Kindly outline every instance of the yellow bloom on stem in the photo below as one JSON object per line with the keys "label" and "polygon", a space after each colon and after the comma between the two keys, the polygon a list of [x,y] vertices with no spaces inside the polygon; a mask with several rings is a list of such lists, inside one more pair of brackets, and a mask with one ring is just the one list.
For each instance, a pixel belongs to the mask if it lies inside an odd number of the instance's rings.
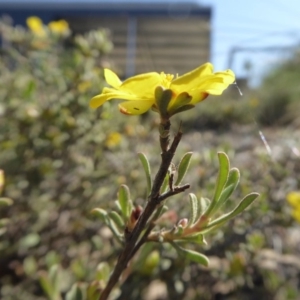
{"label": "yellow bloom on stem", "polygon": [[58,21],[53,21],[48,24],[48,29],[49,27],[50,31],[56,34],[62,34],[66,33],[69,29],[69,27],[68,23],[64,20],[60,20]]}
{"label": "yellow bloom on stem", "polygon": [[204,100],[209,95],[221,95],[226,88],[235,81],[235,74],[230,70],[213,73],[213,67],[211,63],[207,63],[185,74],[174,79],[174,75],[169,74],[152,72],[134,76],[122,82],[114,72],[108,69],[104,70],[105,81],[112,87],[105,87],[100,94],[91,99],[90,104],[91,108],[96,108],[104,104],[105,102],[114,99],[127,100],[119,104],[119,108],[122,113],[130,115],[136,115],[143,114],[151,108],[168,118],[176,113],[192,108],[196,104]]}
{"label": "yellow bloom on stem", "polygon": [[35,34],[42,37],[43,36],[47,35],[46,34],[43,23],[41,19],[35,16],[33,16],[26,19],[26,23],[29,29]]}

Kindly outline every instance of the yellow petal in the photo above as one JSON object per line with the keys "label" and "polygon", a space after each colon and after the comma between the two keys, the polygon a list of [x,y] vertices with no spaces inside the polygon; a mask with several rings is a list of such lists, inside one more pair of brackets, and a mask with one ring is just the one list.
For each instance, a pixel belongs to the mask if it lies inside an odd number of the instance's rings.
{"label": "yellow petal", "polygon": [[129,93],[134,94],[142,99],[151,100],[155,101],[154,100],[154,94],[155,88],[159,85],[161,85],[161,81],[162,81],[161,77],[158,73],[154,72],[150,72],[150,73],[141,74],[136,76],[134,76],[128,79],[123,82],[119,89],[125,92]]}
{"label": "yellow petal", "polygon": [[290,205],[292,205],[294,207],[300,207],[300,192],[296,191],[291,191],[293,192],[288,193],[286,197],[286,198]]}
{"label": "yellow petal", "polygon": [[199,81],[202,78],[212,74],[213,68],[212,64],[208,63],[205,64],[179,77],[172,82],[170,88],[172,89],[184,91],[188,91],[198,86],[199,85]]}
{"label": "yellow petal", "polygon": [[204,100],[208,97],[209,94],[207,92],[203,92],[203,90],[193,90],[192,92],[191,90],[189,94],[192,96],[192,99],[190,103],[191,104],[195,105],[196,104]]}
{"label": "yellow petal", "polygon": [[111,89],[107,88],[104,88],[102,94],[100,94],[94,97],[90,100],[90,106],[91,108],[95,108],[99,107],[105,103],[105,102],[113,99],[126,100],[133,100],[137,101],[140,100],[139,98],[134,95],[129,94],[124,92]]}
{"label": "yellow petal", "polygon": [[202,92],[213,95],[221,95],[223,92],[228,86],[228,84],[226,84],[218,82],[211,82],[209,83],[208,83],[204,86],[201,88],[201,92]]}
{"label": "yellow petal", "polygon": [[124,113],[122,114],[133,115],[139,115],[144,113],[150,109],[152,107],[153,103],[152,101],[139,100],[137,101],[128,101],[120,103],[119,106],[120,112]]}
{"label": "yellow petal", "polygon": [[216,72],[214,75],[220,78],[222,78],[224,83],[231,84],[235,81],[235,75],[232,70],[229,69],[221,72]]}
{"label": "yellow petal", "polygon": [[104,74],[106,82],[113,87],[117,89],[118,88],[121,86],[122,82],[119,78],[114,72],[109,69],[104,69]]}
{"label": "yellow petal", "polygon": [[38,35],[44,35],[45,33],[42,20],[40,18],[33,16],[26,19],[26,23],[29,29],[34,33]]}
{"label": "yellow petal", "polygon": [[201,79],[198,86],[195,90],[198,90],[202,92],[214,95],[221,95],[224,90],[229,86],[229,84],[233,83],[235,79],[233,74],[231,70],[230,72],[220,72],[213,75],[207,76],[206,77]]}
{"label": "yellow petal", "polygon": [[52,32],[60,34],[66,32],[69,28],[69,27],[68,23],[64,20],[60,20],[58,21],[53,21],[48,24],[48,27]]}
{"label": "yellow petal", "polygon": [[300,223],[300,210],[298,207],[296,210],[295,208],[292,212],[292,215],[294,219]]}

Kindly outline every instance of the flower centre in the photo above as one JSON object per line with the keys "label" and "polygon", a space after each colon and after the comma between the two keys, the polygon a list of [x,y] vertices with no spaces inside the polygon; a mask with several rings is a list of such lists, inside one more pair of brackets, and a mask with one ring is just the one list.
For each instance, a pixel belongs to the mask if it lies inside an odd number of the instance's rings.
{"label": "flower centre", "polygon": [[163,72],[160,73],[161,79],[161,83],[164,88],[169,88],[174,76],[175,75],[170,74],[166,74]]}

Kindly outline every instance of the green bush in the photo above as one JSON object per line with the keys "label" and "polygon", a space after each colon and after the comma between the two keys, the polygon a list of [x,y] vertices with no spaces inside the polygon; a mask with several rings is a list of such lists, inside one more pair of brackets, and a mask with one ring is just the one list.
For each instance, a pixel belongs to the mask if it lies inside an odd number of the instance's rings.
{"label": "green bush", "polygon": [[[142,184],[144,177],[142,169],[134,158],[137,151],[142,151],[149,155],[151,164],[155,165],[158,154],[154,148],[151,127],[157,121],[146,115],[139,118],[118,116],[108,102],[99,111],[91,111],[88,106],[89,99],[100,92],[103,85],[102,74],[103,67],[109,65],[107,54],[112,46],[105,30],[96,30],[82,35],[54,34],[45,26],[46,39],[22,28],[14,28],[4,21],[0,23],[3,42],[0,55],[0,167],[6,174],[4,193],[0,196],[12,198],[13,206],[1,208],[0,217],[10,219],[0,240],[0,298],[4,300],[18,299],[27,300],[68,298],[75,291],[93,280],[107,276],[107,265],[115,261],[117,248],[104,226],[90,218],[90,210],[96,207],[110,208],[114,206],[112,199],[117,199],[118,184],[135,185],[132,197],[135,203],[143,205],[147,189]],[[289,156],[272,166],[267,155],[255,145],[251,162],[244,158],[244,153],[237,142],[245,137],[243,132],[233,137],[211,136],[207,132],[184,134],[180,158],[184,152],[199,149],[200,154],[196,155],[190,166],[196,171],[187,178],[189,183],[200,188],[198,196],[212,195],[217,168],[216,151],[210,149],[217,143],[218,149],[228,152],[234,166],[239,166],[244,179],[237,193],[236,198],[248,192],[255,182],[262,196],[252,209],[236,220],[225,229],[223,235],[213,235],[208,242],[211,246],[203,250],[213,259],[209,269],[200,269],[175,256],[168,247],[151,245],[137,257],[130,269],[126,284],[122,287],[120,299],[125,295],[131,299],[142,299],[158,278],[167,288],[166,299],[202,299],[211,299],[222,293],[240,299],[244,297],[243,291],[261,293],[261,298],[270,298],[281,293],[283,284],[286,291],[294,289],[294,275],[288,282],[283,274],[270,276],[271,270],[261,270],[255,259],[261,248],[273,245],[268,233],[273,223],[281,229],[291,225],[292,221],[283,204],[283,196],[294,175],[287,172],[292,164],[296,173],[299,168],[298,160]],[[182,114],[184,132],[195,128],[228,126],[232,122],[245,123],[253,121],[249,113],[250,97],[245,100],[233,91],[235,98],[228,93],[222,98],[210,98],[189,113]],[[175,210],[169,217],[179,219],[188,213],[187,198],[183,196],[176,210],[183,215],[176,216]],[[231,202],[226,209],[235,205]],[[160,255],[158,265],[157,250]],[[283,187],[277,191],[281,182]]]}
{"label": "green bush", "polygon": [[5,235],[0,242],[0,255],[2,295],[0,299],[13,299],[15,294],[21,299],[33,299],[33,295],[43,295],[38,283],[37,270],[47,269],[55,264],[60,263],[69,269],[63,289],[69,289],[72,282],[82,278],[89,279],[87,271],[90,265],[93,272],[99,261],[95,258],[88,259],[91,247],[99,249],[103,246],[97,235],[97,225],[89,219],[90,210],[101,203],[105,203],[106,198],[115,197],[116,191],[108,187],[113,183],[127,180],[119,176],[126,167],[112,159],[111,152],[124,146],[121,137],[115,132],[126,132],[130,130],[118,118],[114,122],[109,103],[103,110],[97,112],[90,110],[88,104],[91,97],[99,92],[103,85],[102,74],[104,65],[108,65],[107,54],[112,47],[107,31],[101,29],[92,31],[83,35],[55,34],[44,25],[45,37],[19,27],[12,27],[7,21],[1,21],[3,49],[1,49],[0,64],[1,73],[0,78],[0,165],[6,175],[5,196],[14,199],[14,205],[2,213],[11,219]]}
{"label": "green bush", "polygon": [[299,81],[300,71],[299,67],[300,63],[300,52],[296,51],[291,57],[283,61],[275,68],[274,68],[267,74],[258,90],[257,95],[260,104],[256,112],[258,121],[264,125],[282,125],[294,122],[300,123],[298,112],[300,108],[299,93],[300,95]]}

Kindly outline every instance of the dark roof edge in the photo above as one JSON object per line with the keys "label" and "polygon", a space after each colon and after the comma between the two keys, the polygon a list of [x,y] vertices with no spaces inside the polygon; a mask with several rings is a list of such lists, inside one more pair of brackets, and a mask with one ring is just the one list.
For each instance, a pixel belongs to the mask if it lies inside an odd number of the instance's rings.
{"label": "dark roof edge", "polygon": [[41,11],[46,10],[53,10],[58,11],[60,10],[72,12],[83,11],[90,11],[92,10],[98,13],[127,11],[127,13],[138,14],[147,11],[148,14],[152,12],[158,13],[156,12],[178,13],[182,12],[183,13],[188,12],[194,14],[198,14],[210,16],[211,14],[211,7],[203,6],[196,2],[188,1],[165,2],[145,1],[146,2],[136,1],[124,2],[120,1],[104,2],[82,1],[40,1],[16,1],[2,0],[0,3],[0,9],[9,10],[11,11],[16,10],[20,11],[21,10],[26,11],[37,10]]}

